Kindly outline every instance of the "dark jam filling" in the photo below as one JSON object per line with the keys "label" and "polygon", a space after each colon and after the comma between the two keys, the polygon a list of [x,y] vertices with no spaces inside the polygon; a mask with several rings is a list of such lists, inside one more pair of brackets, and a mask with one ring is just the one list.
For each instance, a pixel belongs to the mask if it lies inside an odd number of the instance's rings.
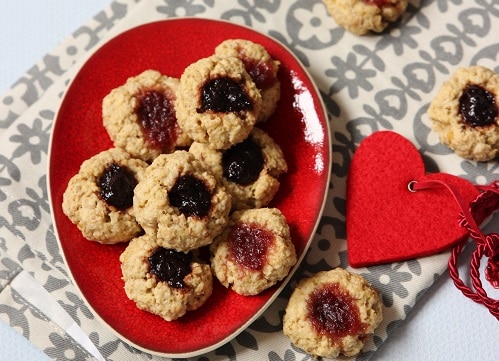
{"label": "dark jam filling", "polygon": [[204,182],[196,177],[188,174],[179,177],[168,194],[170,204],[173,206],[178,208],[181,213],[188,217],[191,216],[195,216],[201,218],[205,217],[208,214],[211,207],[211,199],[212,195]]}
{"label": "dark jam filling", "polygon": [[459,106],[461,115],[465,123],[474,127],[481,127],[493,124],[498,114],[498,111],[494,95],[482,87],[477,85],[469,85],[464,89],[463,93],[459,99]]}
{"label": "dark jam filling", "polygon": [[274,84],[276,79],[274,75],[274,70],[272,64],[269,62],[256,61],[255,59],[248,58],[243,56],[241,60],[244,64],[246,70],[255,84],[258,89],[263,90],[270,88]]}
{"label": "dark jam filling", "polygon": [[97,181],[100,189],[100,196],[107,204],[116,208],[121,211],[123,211],[129,208],[133,205],[133,197],[134,189],[137,183],[134,174],[126,167],[113,163],[106,168]]}
{"label": "dark jam filling", "polygon": [[185,288],[184,278],[191,272],[191,268],[190,264],[192,260],[192,254],[188,253],[178,252],[174,250],[159,247],[148,259],[150,267],[150,272],[156,276],[160,281],[167,282],[172,288]]}
{"label": "dark jam filling", "polygon": [[222,158],[223,176],[228,180],[241,185],[248,185],[257,180],[264,166],[264,158],[260,146],[253,141],[251,136],[244,141],[233,146],[224,152]]}
{"label": "dark jam filling", "polygon": [[275,239],[273,234],[267,230],[262,228],[257,223],[250,223],[238,222],[231,230],[228,236],[229,257],[238,264],[246,268],[257,271],[262,269],[267,259],[268,248],[271,247]]}
{"label": "dark jam filling", "polygon": [[308,317],[315,331],[322,335],[325,335],[334,342],[350,334],[357,335],[364,332],[360,319],[358,307],[356,306],[355,301],[350,295],[337,284],[330,283],[323,286],[313,291],[307,301]]}
{"label": "dark jam filling", "polygon": [[163,150],[167,150],[173,148],[177,139],[177,123],[174,105],[174,100],[163,92],[154,89],[150,89],[137,95],[138,103],[136,111],[145,136],[151,146]]}
{"label": "dark jam filling", "polygon": [[221,77],[219,78],[211,79],[203,85],[201,95],[201,107],[197,111],[201,113],[208,111],[221,112],[225,113],[230,112],[240,112],[253,109],[253,103],[246,93],[241,85],[234,80],[228,77]]}

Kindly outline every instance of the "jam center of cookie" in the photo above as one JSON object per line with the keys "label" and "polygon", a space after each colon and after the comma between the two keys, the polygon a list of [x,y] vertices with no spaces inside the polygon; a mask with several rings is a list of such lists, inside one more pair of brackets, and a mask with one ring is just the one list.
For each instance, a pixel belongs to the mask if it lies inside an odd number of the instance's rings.
{"label": "jam center of cookie", "polygon": [[262,269],[266,261],[267,252],[274,240],[274,235],[267,230],[262,228],[257,223],[250,223],[238,222],[231,230],[228,237],[229,254],[230,258],[240,265],[249,269],[257,271]]}
{"label": "jam center of cookie", "polygon": [[364,0],[364,3],[375,6],[380,7],[380,8],[391,4],[392,2],[388,0]]}
{"label": "jam center of cookie", "polygon": [[216,112],[238,112],[252,109],[253,104],[241,85],[231,78],[225,77],[208,80],[202,88],[201,99],[201,108],[197,111],[201,113],[210,110]]}
{"label": "jam center of cookie", "polygon": [[223,176],[228,180],[241,185],[248,185],[257,180],[264,166],[264,158],[260,146],[250,138],[247,138],[246,140],[233,146],[224,152],[222,159]]}
{"label": "jam center of cookie", "polygon": [[127,209],[133,205],[133,199],[134,189],[137,183],[134,174],[126,167],[113,163],[106,167],[104,171],[98,179],[98,185],[100,188],[100,196],[107,204],[116,208],[122,211]]}
{"label": "jam center of cookie", "polygon": [[211,193],[207,187],[205,182],[192,175],[187,174],[179,177],[168,194],[170,204],[178,208],[180,212],[186,216],[195,216],[201,218],[205,217],[208,213],[211,207]]}
{"label": "jam center of cookie", "polygon": [[243,56],[241,60],[244,64],[246,70],[257,87],[258,89],[263,90],[270,88],[274,83],[276,79],[274,75],[274,70],[272,64],[269,62],[258,61],[254,59],[247,57]]}
{"label": "jam center of cookie", "polygon": [[175,145],[177,138],[177,122],[173,99],[162,92],[151,89],[141,93],[137,97],[138,101],[137,112],[140,122],[142,128],[146,138],[153,147],[166,150],[171,148]]}
{"label": "jam center of cookie", "polygon": [[459,100],[460,111],[464,122],[474,127],[481,126],[485,126],[493,124],[498,114],[498,111],[494,95],[482,87],[477,85],[468,85],[464,90]]}
{"label": "jam center of cookie", "polygon": [[354,300],[339,284],[326,284],[312,292],[307,300],[307,304],[309,319],[315,329],[318,333],[326,335],[333,341],[351,334],[356,335],[363,331],[359,316],[359,312]]}
{"label": "jam center of cookie", "polygon": [[184,278],[191,272],[191,268],[190,264],[192,260],[192,254],[188,253],[178,252],[174,250],[159,247],[148,259],[151,273],[155,275],[160,281],[167,282],[171,287],[179,289],[185,287]]}

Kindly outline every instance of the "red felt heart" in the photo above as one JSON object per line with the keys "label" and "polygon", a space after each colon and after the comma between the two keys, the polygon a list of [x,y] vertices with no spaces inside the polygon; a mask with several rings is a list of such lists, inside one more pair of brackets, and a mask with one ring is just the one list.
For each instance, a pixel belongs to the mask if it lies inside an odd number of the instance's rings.
{"label": "red felt heart", "polygon": [[449,185],[461,195],[466,205],[477,197],[479,189],[467,180],[445,173],[426,174],[424,164],[420,154],[413,144],[399,134],[389,131],[381,131],[373,134],[365,139],[356,151],[351,163],[347,180],[347,241],[349,262],[352,267],[360,267],[377,264],[406,260],[435,254],[449,248],[467,237],[466,230],[458,225],[460,208],[453,196],[444,186],[412,192],[407,188],[411,181],[438,180]]}

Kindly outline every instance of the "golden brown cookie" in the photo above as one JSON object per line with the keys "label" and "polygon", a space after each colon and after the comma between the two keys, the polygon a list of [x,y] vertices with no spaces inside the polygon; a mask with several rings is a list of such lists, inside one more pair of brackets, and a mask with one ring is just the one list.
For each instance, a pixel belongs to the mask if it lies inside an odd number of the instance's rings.
{"label": "golden brown cookie", "polygon": [[251,131],[259,115],[262,100],[260,93],[240,60],[234,57],[226,58],[213,56],[201,59],[187,67],[182,74],[176,104],[176,113],[179,124],[194,141],[207,144],[214,149],[225,149],[245,139]]}
{"label": "golden brown cookie", "polygon": [[291,241],[289,227],[283,214],[276,208],[261,208],[238,211],[231,214],[229,225],[210,247],[212,254],[211,264],[213,273],[224,286],[242,295],[255,295],[274,285],[287,276],[290,270],[295,264],[297,260],[294,246]]}
{"label": "golden brown cookie", "polygon": [[210,244],[226,225],[231,207],[231,197],[217,181],[211,172],[189,152],[178,150],[173,153],[159,155],[146,170],[144,176],[135,189],[134,196],[134,209],[136,218],[147,234],[151,235],[160,246],[186,252]]}
{"label": "golden brown cookie", "polygon": [[145,235],[132,239],[120,258],[125,291],[128,297],[135,302],[138,308],[157,315],[168,321],[174,320],[184,315],[188,311],[197,309],[206,302],[212,293],[212,274],[209,265],[196,262],[191,253],[178,252],[160,247],[150,235]]}
{"label": "golden brown cookie", "polygon": [[262,106],[256,122],[264,121],[273,114],[279,100],[281,88],[277,75],[279,67],[279,61],[273,59],[265,48],[261,45],[245,39],[228,39],[219,44],[215,49],[215,55],[222,57],[237,57],[243,62],[246,70],[249,74],[256,85],[261,94],[262,100]]}
{"label": "golden brown cookie", "polygon": [[266,207],[278,191],[280,184],[278,177],[287,171],[287,164],[281,149],[268,134],[259,128],[255,127],[247,139],[226,150],[218,150],[210,149],[206,144],[194,142],[189,149],[194,156],[206,164],[232,197],[232,205],[235,210]]}
{"label": "golden brown cookie", "polygon": [[387,27],[390,22],[394,22],[400,17],[407,7],[408,0],[323,0],[329,13],[340,26],[357,35],[364,35],[371,31],[380,33]]}
{"label": "golden brown cookie", "polygon": [[499,150],[499,116],[498,112],[499,100],[499,75],[484,66],[472,66],[467,68],[460,68],[443,84],[429,106],[427,113],[432,123],[433,130],[439,135],[440,141],[450,147],[458,155],[463,158],[479,161],[487,161],[497,157]]}
{"label": "golden brown cookie", "polygon": [[151,161],[160,154],[173,152],[177,148],[189,146],[192,141],[180,127],[176,119],[175,104],[176,96],[179,80],[175,78],[163,75],[159,72],[154,70],[147,70],[136,76],[131,77],[122,85],[112,90],[103,100],[102,109],[104,126],[115,146],[124,149],[133,156],[147,161]]}
{"label": "golden brown cookie", "polygon": [[64,193],[62,208],[67,217],[76,225],[86,239],[106,244],[110,244],[128,241],[142,232],[140,225],[136,221],[132,205],[134,188],[138,182],[142,180],[143,174],[148,164],[141,160],[132,158],[129,154],[118,148],[112,148],[96,155],[85,161],[81,165],[78,173],[71,178]]}
{"label": "golden brown cookie", "polygon": [[289,300],[283,320],[283,331],[297,347],[316,357],[336,358],[341,354],[348,356],[354,356],[362,350],[366,338],[372,333],[382,320],[382,303],[380,295],[363,277],[340,268],[321,272],[299,282]]}

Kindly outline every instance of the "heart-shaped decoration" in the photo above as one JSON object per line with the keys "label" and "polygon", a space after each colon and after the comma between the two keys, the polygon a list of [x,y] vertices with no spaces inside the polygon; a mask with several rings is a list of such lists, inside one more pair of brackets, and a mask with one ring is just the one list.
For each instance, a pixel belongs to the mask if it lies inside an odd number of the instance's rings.
{"label": "heart-shaped decoration", "polygon": [[352,267],[359,267],[411,259],[435,254],[448,249],[468,236],[466,230],[458,225],[460,208],[453,196],[444,186],[414,192],[409,189],[409,182],[428,180],[437,180],[448,184],[460,194],[467,205],[479,195],[478,188],[467,180],[445,173],[426,174],[422,157],[412,143],[400,135],[390,131],[381,131],[373,134],[365,139],[356,151],[351,163],[347,180],[347,241],[349,262]]}

